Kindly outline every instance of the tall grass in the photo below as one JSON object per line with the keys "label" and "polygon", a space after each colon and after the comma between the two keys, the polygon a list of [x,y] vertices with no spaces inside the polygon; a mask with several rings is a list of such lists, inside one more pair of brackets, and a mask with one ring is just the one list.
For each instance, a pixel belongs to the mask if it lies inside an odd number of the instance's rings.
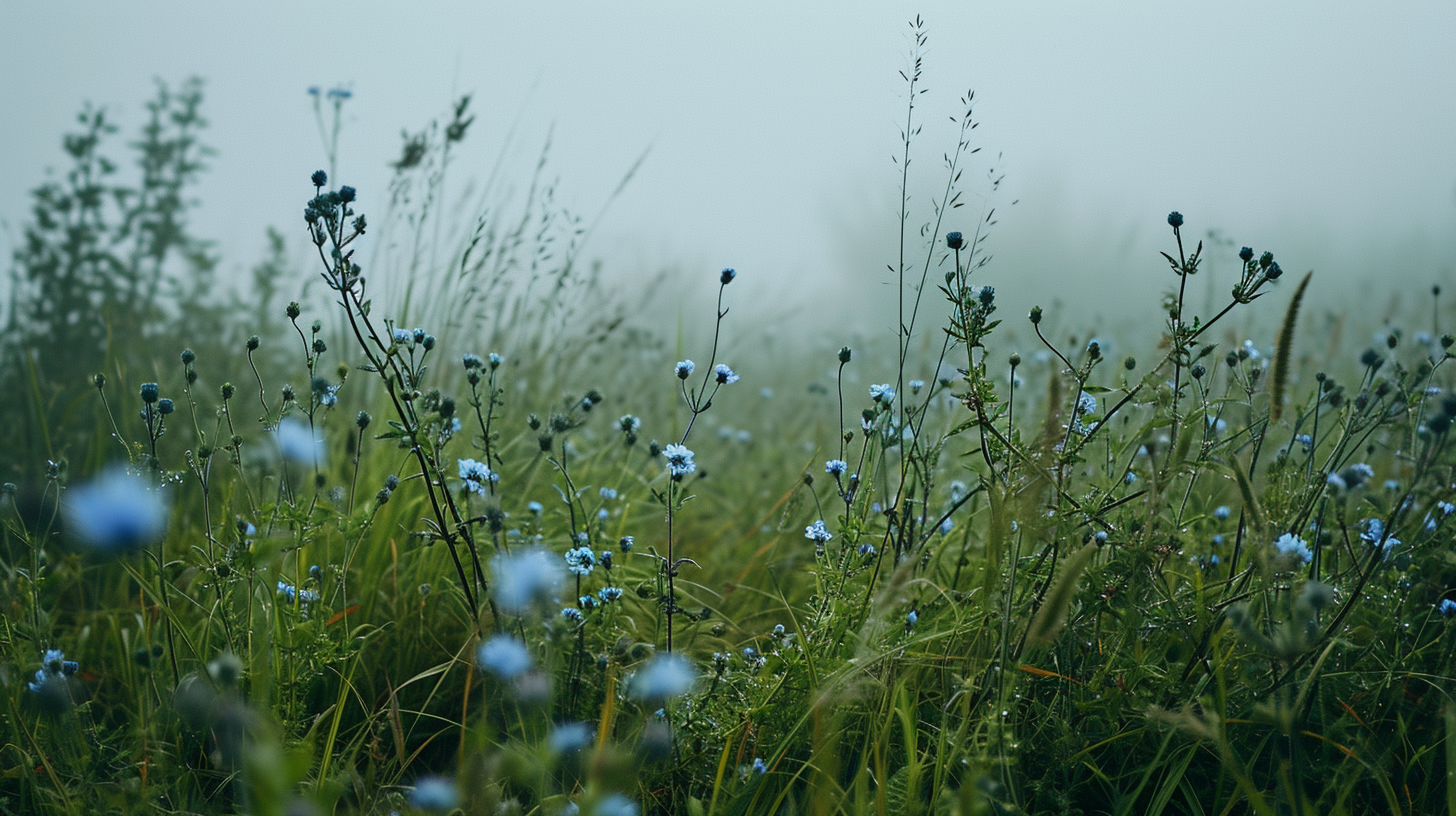
{"label": "tall grass", "polygon": [[[909,196],[924,93],[923,23],[911,24],[893,334],[851,348],[831,337],[765,350],[742,342],[756,315],[738,292],[754,270],[703,273],[717,300],[681,307],[702,330],[679,339],[626,329],[650,288],[605,285],[582,261],[590,226],[554,204],[544,164],[517,200],[492,181],[445,206],[450,152],[474,122],[463,98],[442,121],[408,136],[389,191],[352,191],[321,170],[300,192],[307,222],[286,238],[258,270],[272,314],[222,309],[224,350],[157,353],[157,375],[114,364],[91,383],[98,423],[83,468],[59,462],[5,495],[0,811],[25,813],[1436,813],[1453,801],[1451,342],[1423,322],[1445,311],[1438,300],[1373,348],[1318,357],[1340,331],[1310,328],[1272,253],[1238,252],[1228,297],[1203,314],[1188,295],[1205,247],[1170,213],[1162,344],[1114,360],[1099,341],[1056,342],[1081,318],[1032,309],[1024,334],[1040,348],[1011,348],[1003,341],[989,237],[996,171],[967,208],[962,178],[977,148],[972,94],[962,98],[942,192],[926,213]],[[305,295],[284,241],[307,242],[328,296]],[[1231,314],[1270,334],[1233,335]]]}

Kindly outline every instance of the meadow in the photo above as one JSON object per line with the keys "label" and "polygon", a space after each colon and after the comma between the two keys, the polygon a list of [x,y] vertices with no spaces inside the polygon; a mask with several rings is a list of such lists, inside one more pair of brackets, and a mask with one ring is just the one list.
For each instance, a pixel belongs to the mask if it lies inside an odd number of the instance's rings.
{"label": "meadow", "polygon": [[[887,269],[899,331],[743,343],[764,316],[736,293],[753,269],[689,270],[702,285],[619,284],[590,259],[590,225],[558,204],[545,166],[505,208],[486,185],[470,210],[445,204],[450,157],[475,126],[468,96],[404,140],[388,190],[355,190],[335,163],[298,181],[298,204],[249,280],[219,286],[210,244],[188,231],[188,189],[206,163],[202,84],[159,88],[147,127],[122,149],[103,110],[85,108],[63,142],[67,172],[40,188],[13,266],[0,408],[5,474],[0,552],[0,813],[512,814],[1417,814],[1456,813],[1454,468],[1451,309],[1438,290],[1387,325],[1311,318],[1300,306],[1319,275],[1281,269],[1278,249],[1203,244],[1209,226],[1170,212],[1161,264],[1167,271],[1158,343],[1087,329],[1058,309],[1005,315],[987,278],[996,213],[964,202],[994,199],[997,177],[962,179],[974,142],[973,94],[961,100],[956,145],[919,144],[921,62],[907,71],[897,255]],[[312,91],[324,146],[335,144],[347,90]],[[922,152],[939,193],[923,208],[908,199]],[[1218,306],[1197,310],[1216,252]],[[650,309],[685,318],[644,325]]]}

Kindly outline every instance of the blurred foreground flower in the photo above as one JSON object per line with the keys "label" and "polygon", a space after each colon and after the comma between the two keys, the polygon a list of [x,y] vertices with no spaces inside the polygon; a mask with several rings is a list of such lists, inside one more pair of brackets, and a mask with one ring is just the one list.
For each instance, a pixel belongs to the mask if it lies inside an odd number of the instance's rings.
{"label": "blurred foreground flower", "polygon": [[501,610],[509,614],[523,614],[536,602],[552,600],[564,578],[564,570],[553,555],[542,549],[531,549],[513,554],[500,554],[492,560],[492,570],[495,580],[492,589],[494,597]]}
{"label": "blurred foreground flower", "polygon": [[634,697],[650,701],[662,701],[688,692],[694,683],[695,675],[693,668],[685,658],[675,654],[662,654],[654,658],[634,676],[631,686],[631,692]]}
{"label": "blurred foreground flower", "polygon": [[315,430],[310,428],[308,424],[294,418],[284,418],[277,427],[277,442],[282,457],[287,461],[295,463],[321,466],[323,458],[323,441]]}
{"label": "blurred foreground flower", "polygon": [[70,531],[83,542],[107,554],[119,555],[138,550],[156,542],[164,534],[168,513],[167,502],[160,491],[149,486],[145,480],[118,467],[107,471],[89,483],[70,489],[63,500]]}

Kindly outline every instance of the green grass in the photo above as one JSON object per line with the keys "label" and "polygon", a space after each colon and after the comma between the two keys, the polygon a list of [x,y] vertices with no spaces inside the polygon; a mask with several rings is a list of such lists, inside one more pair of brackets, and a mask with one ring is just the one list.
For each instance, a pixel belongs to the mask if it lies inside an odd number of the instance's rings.
{"label": "green grass", "polygon": [[[301,231],[331,292],[306,298],[279,242],[255,281],[274,313],[219,308],[220,330],[197,333],[192,363],[147,343],[106,351],[106,380],[65,411],[51,384],[82,376],[31,365],[6,375],[30,383],[6,409],[45,431],[56,464],[20,463],[31,476],[5,493],[0,636],[0,811],[22,813],[391,813],[430,804],[410,797],[442,775],[465,814],[618,813],[625,797],[643,812],[706,814],[1186,814],[1441,813],[1456,807],[1456,707],[1451,703],[1456,556],[1446,502],[1453,501],[1447,338],[1432,321],[1452,317],[1438,297],[1376,349],[1340,348],[1338,337],[1372,330],[1355,319],[1312,330],[1298,303],[1319,274],[1294,285],[1255,253],[1243,260],[1228,305],[1198,316],[1183,298],[1190,277],[1201,290],[1202,248],[1171,215],[1163,340],[1123,359],[1055,339],[1078,315],[1010,316],[1037,349],[1005,343],[983,243],[995,216],[960,209],[959,162],[972,151],[969,95],[942,197],[927,215],[903,206],[897,276],[901,330],[849,349],[833,336],[755,349],[755,308],[720,280],[716,305],[692,286],[673,304],[688,328],[671,337],[632,327],[649,295],[608,285],[579,261],[589,229],[543,194],[525,199],[520,219],[482,218],[453,238],[435,228],[449,151],[469,126],[465,102],[400,170],[391,207],[364,231],[322,185],[317,227]],[[165,536],[109,557],[76,537],[61,506],[106,463],[119,461],[170,502]],[[614,563],[564,580],[557,600],[510,612],[498,555],[544,548],[560,566],[579,537]],[[692,661],[694,689],[663,701],[639,699],[639,674],[670,650]],[[537,670],[504,679],[476,661],[481,643],[501,633],[526,645]],[[320,429],[321,462],[282,460],[273,429],[285,418]],[[465,489],[457,461],[477,459],[500,475],[482,494]],[[147,420],[141,382],[157,381],[177,411]],[[661,448],[689,446],[698,469],[674,480]],[[46,649],[79,662],[32,691]],[[430,346],[390,336],[399,315],[437,335]],[[565,723],[587,723],[591,740],[557,751]],[[432,290],[360,284],[371,279],[446,281]],[[1277,348],[1230,331],[1232,321],[1264,327]],[[908,106],[904,158],[914,155],[918,109]],[[413,229],[399,257],[373,245]],[[715,384],[713,363],[731,364],[743,381]],[[611,585],[622,597],[589,605],[576,601]],[[921,83],[918,53],[907,83],[913,101]],[[1311,355],[1339,349],[1318,377]],[[674,377],[675,361],[698,361],[689,379]],[[819,519],[832,539],[805,536]]]}

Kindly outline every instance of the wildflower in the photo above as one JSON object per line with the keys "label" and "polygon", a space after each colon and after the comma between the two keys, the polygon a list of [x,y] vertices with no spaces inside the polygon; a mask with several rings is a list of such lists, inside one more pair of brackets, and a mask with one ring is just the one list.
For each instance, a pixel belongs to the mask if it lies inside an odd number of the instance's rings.
{"label": "wildflower", "polygon": [[291,604],[296,603],[307,604],[318,600],[318,594],[312,590],[306,589],[300,590],[287,582],[280,580],[277,584],[277,594]]}
{"label": "wildflower", "polygon": [[589,575],[594,569],[596,562],[595,552],[589,547],[583,546],[568,550],[565,555],[565,560],[569,571],[579,576]]}
{"label": "wildflower", "polygon": [[622,595],[622,590],[617,587],[606,587],[598,590],[598,596],[603,603],[610,603],[619,600]]}
{"label": "wildflower", "polygon": [[675,367],[675,374],[681,380],[686,380],[693,372],[695,368],[693,360],[687,359],[678,362]]}
{"label": "wildflower", "polygon": [[413,339],[412,333],[408,330],[400,328],[395,328],[392,333],[392,338],[397,345],[402,345],[407,346],[411,344]]}
{"label": "wildflower", "polygon": [[1241,248],[1238,257],[1246,263],[1252,260],[1255,251],[1250,247],[1245,246]]}
{"label": "wildflower", "polygon": [[1224,505],[1222,505],[1215,508],[1213,512],[1214,517],[1219,520],[1226,520],[1231,516],[1231,511],[1229,507]]}
{"label": "wildflower", "polygon": [[752,762],[752,771],[756,774],[763,775],[768,769],[766,763],[761,758],[755,757]]}
{"label": "wildflower", "polygon": [[862,556],[871,557],[875,555],[877,551],[873,544],[866,543],[859,546],[859,551]]}
{"label": "wildflower", "polygon": [[615,500],[618,496],[618,492],[616,489],[609,487],[601,487],[598,494],[604,499],[609,500]]}
{"label": "wildflower", "polygon": [[611,793],[599,800],[591,812],[591,816],[639,816],[639,809],[636,803],[621,793]]}
{"label": "wildflower", "polygon": [[847,470],[847,462],[839,459],[834,459],[826,462],[825,467],[825,472],[837,476],[844,474]]}
{"label": "wildflower", "polygon": [[572,722],[558,725],[553,729],[547,740],[548,747],[553,753],[562,754],[569,753],[580,750],[590,744],[593,735],[591,727],[585,723],[579,722]]}
{"label": "wildflower", "polygon": [[716,381],[720,384],[732,384],[738,382],[740,378],[728,365],[719,363],[715,367]]}
{"label": "wildflower", "polygon": [[907,628],[914,627],[918,621],[918,612],[913,609],[908,614],[906,620]]}
{"label": "wildflower", "polygon": [[924,380],[915,379],[917,380],[912,380],[908,383],[913,392],[917,393],[924,388],[925,384]]}
{"label": "wildflower", "polygon": [[945,237],[948,249],[957,250],[962,248],[964,244],[962,232],[957,231],[952,231],[947,233]]}
{"label": "wildflower", "polygon": [[1368,518],[1363,524],[1363,529],[1360,534],[1360,538],[1371,544],[1379,543],[1385,537],[1384,524],[1382,518]]}
{"label": "wildflower", "polygon": [[42,668],[37,671],[34,676],[34,681],[28,682],[28,688],[32,693],[41,694],[47,683],[57,682],[62,683],[79,670],[79,664],[74,661],[65,661],[63,651],[52,649],[44,652],[42,660]]}
{"label": "wildflower", "polygon": [[951,532],[955,526],[952,518],[946,518],[940,525],[939,529],[942,534],[947,534]]}
{"label": "wildflower", "polygon": [[1456,600],[1447,598],[1442,600],[1438,608],[1440,612],[1443,616],[1450,617],[1456,616]]}
{"label": "wildflower", "polygon": [[459,804],[459,795],[453,782],[447,778],[438,776],[425,776],[417,780],[415,787],[408,796],[410,804],[417,809],[431,813],[446,813],[456,809]]}
{"label": "wildflower", "polygon": [[1085,392],[1081,392],[1077,400],[1076,413],[1080,415],[1086,415],[1095,413],[1098,407],[1096,398]]}
{"label": "wildflower", "polygon": [[1093,538],[1099,545],[1106,543],[1110,535],[1104,530],[1099,530],[1093,534]]}
{"label": "wildflower", "polygon": [[477,653],[477,663],[481,668],[494,674],[502,680],[511,680],[530,670],[534,662],[530,652],[524,643],[510,635],[498,634],[480,646]]}
{"label": "wildflower", "polygon": [[1305,563],[1309,563],[1312,559],[1312,552],[1304,540],[1290,533],[1284,533],[1274,542],[1276,548],[1281,555],[1290,556],[1296,556]]}
{"label": "wildflower", "polygon": [[1348,488],[1352,490],[1359,488],[1374,475],[1373,469],[1367,463],[1355,463],[1342,470],[1340,474]]}
{"label": "wildflower", "polygon": [[821,544],[828,542],[834,537],[826,528],[823,520],[819,519],[811,525],[806,527],[805,537]]}
{"label": "wildflower", "polygon": [[610,570],[612,567],[613,555],[611,550],[607,549],[603,549],[598,555],[599,560],[604,568]]}
{"label": "wildflower", "polygon": [[157,541],[164,534],[168,513],[167,503],[160,491],[150,488],[142,478],[128,474],[124,469],[115,468],[105,472],[89,483],[70,489],[65,495],[63,506],[70,530],[78,539],[107,554],[122,554],[140,549]]}
{"label": "wildflower", "polygon": [[322,407],[333,407],[337,405],[337,393],[340,387],[339,385],[327,385],[319,393],[319,402]]}
{"label": "wildflower", "polygon": [[513,554],[498,554],[492,561],[492,572],[495,578],[492,591],[498,606],[508,614],[522,614],[535,602],[547,600],[555,594],[561,582],[563,574],[558,562],[545,550],[537,548],[524,551],[518,550]]}
{"label": "wildflower", "polygon": [[869,390],[872,400],[879,403],[888,404],[892,403],[895,396],[895,392],[891,384],[886,383],[871,385]]}
{"label": "wildflower", "polygon": [[1138,480],[1137,474],[1129,470],[1125,475],[1124,478],[1125,483],[1129,485],[1135,484]]}
{"label": "wildflower", "polygon": [[1306,453],[1310,452],[1313,447],[1313,441],[1311,436],[1307,434],[1301,434],[1296,436],[1295,441],[1298,442]]}
{"label": "wildflower", "polygon": [[1442,501],[1437,503],[1437,508],[1445,515],[1449,515],[1454,511],[1456,511],[1456,505],[1449,502]]}
{"label": "wildflower", "polygon": [[486,493],[486,483],[499,481],[499,475],[491,471],[487,465],[474,459],[459,459],[458,464],[459,477],[464,481],[465,490],[483,495]]}
{"label": "wildflower", "polygon": [[1176,229],[1182,226],[1184,222],[1183,216],[1179,212],[1175,211],[1169,214],[1167,220],[1169,225]]}
{"label": "wildflower", "polygon": [[581,610],[575,607],[565,607],[560,610],[560,616],[565,619],[573,623],[578,624],[583,623],[584,616]]}
{"label": "wildflower", "polygon": [[321,464],[323,440],[319,432],[298,419],[289,417],[282,420],[276,430],[276,440],[281,456],[287,461],[302,464]]}
{"label": "wildflower", "polygon": [[731,268],[725,268],[721,271],[720,278],[720,283],[725,286],[730,283],[735,279],[737,274],[735,269]]}
{"label": "wildflower", "polygon": [[655,657],[633,677],[630,687],[632,695],[637,698],[650,701],[661,701],[684,694],[690,690],[695,680],[695,674],[691,665],[685,658],[676,654],[660,654]]}
{"label": "wildflower", "polygon": [[625,553],[631,551],[635,543],[633,536],[627,535],[629,536],[624,536],[620,539],[619,544],[621,551]]}
{"label": "wildflower", "polygon": [[465,353],[462,358],[462,362],[464,367],[467,371],[482,368],[484,364],[482,359],[479,356],[472,353]]}
{"label": "wildflower", "polygon": [[503,357],[498,353],[492,352],[487,355],[487,360],[489,367],[493,370],[499,368],[503,362]]}
{"label": "wildflower", "polygon": [[631,414],[626,414],[619,418],[618,423],[619,427],[625,432],[630,433],[634,433],[639,430],[641,426],[641,419]]}
{"label": "wildflower", "polygon": [[667,458],[667,466],[672,476],[681,477],[693,473],[696,469],[693,451],[680,444],[669,444],[663,451]]}

